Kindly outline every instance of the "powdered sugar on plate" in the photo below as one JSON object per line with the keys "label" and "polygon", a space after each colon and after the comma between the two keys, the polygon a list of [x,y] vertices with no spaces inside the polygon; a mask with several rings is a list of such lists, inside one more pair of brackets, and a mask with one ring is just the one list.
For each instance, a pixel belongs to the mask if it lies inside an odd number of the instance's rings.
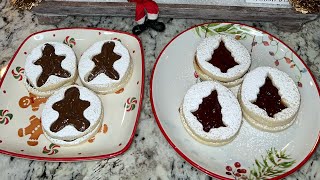
{"label": "powdered sugar on plate", "polygon": [[[216,35],[207,38],[202,41],[197,48],[196,56],[199,66],[210,73],[209,76],[215,76],[221,79],[225,79],[225,81],[232,81],[242,76],[247,72],[249,68],[251,63],[251,59],[250,55],[248,51],[241,43],[234,39],[230,36],[222,35]],[[226,47],[231,53],[235,61],[239,64],[229,69],[226,73],[222,73],[220,69],[214,66],[208,62],[212,59],[213,51],[218,48],[221,41],[223,41]]]}
{"label": "powdered sugar on plate", "polygon": [[[289,75],[277,69],[269,67],[259,67],[246,74],[241,89],[241,99],[244,106],[254,113],[259,115],[271,121],[278,122],[285,120],[295,115],[299,109],[300,103],[300,94],[298,89],[293,80],[289,76]],[[283,102],[286,104],[287,108],[286,108],[274,115],[274,118],[269,117],[266,111],[260,108],[252,103],[257,99],[257,96],[260,90],[260,87],[264,85],[267,75],[271,79],[274,86],[279,90],[278,92],[281,97]]]}
{"label": "powdered sugar on plate", "polygon": [[[187,92],[184,98],[182,107],[185,118],[187,123],[194,133],[201,137],[205,139],[214,140],[227,140],[233,137],[238,131],[241,125],[242,119],[241,109],[239,104],[236,98],[230,90],[220,84],[216,82],[210,81],[203,81],[205,82],[198,83],[192,86]],[[198,109],[204,98],[210,95],[214,89],[218,94],[218,100],[221,106],[222,121],[227,127],[212,128],[209,132],[205,132],[202,125],[192,113]]]}
{"label": "powdered sugar on plate", "polygon": [[[42,125],[44,130],[54,138],[66,140],[74,139],[82,136],[87,134],[93,130],[97,125],[100,121],[103,109],[101,100],[97,95],[87,88],[75,85],[73,85],[61,89],[56,92],[51,96],[50,96],[45,105],[44,109],[42,113]],[[78,131],[76,128],[71,125],[69,125],[57,132],[52,132],[50,129],[51,124],[56,121],[60,114],[52,108],[53,104],[64,99],[65,95],[65,91],[72,87],[78,87],[80,94],[80,100],[90,101],[90,106],[84,110],[83,114],[86,119],[90,122],[90,126],[83,132]],[[69,106],[65,108],[70,108]]]}
{"label": "powdered sugar on plate", "polygon": [[[104,40],[106,41],[101,41],[97,42],[87,49],[83,54],[80,60],[79,65],[79,75],[81,79],[81,81],[88,85],[89,87],[93,87],[97,88],[102,87],[106,87],[110,86],[111,87],[116,83],[120,83],[127,72],[129,68],[130,62],[130,56],[128,50],[119,41],[115,40]],[[89,83],[86,78],[87,78],[88,74],[92,71],[95,66],[95,64],[92,60],[93,57],[101,52],[102,46],[107,42],[113,42],[115,43],[114,52],[122,57],[114,63],[113,66],[115,70],[119,73],[119,79],[117,80],[112,79],[105,74],[103,73],[100,74],[91,81]]]}
{"label": "powdered sugar on plate", "polygon": [[[26,77],[32,85],[32,86],[41,91],[42,90],[46,91],[48,90],[52,90],[49,88],[57,88],[57,86],[60,86],[71,79],[75,76],[77,64],[76,61],[76,57],[72,49],[68,46],[64,44],[56,42],[47,42],[40,45],[33,49],[29,55],[27,56],[25,66],[25,73]],[[58,55],[65,56],[65,58],[61,63],[61,67],[69,72],[72,75],[68,78],[63,78],[53,75],[49,76],[48,80],[45,83],[45,84],[40,87],[37,86],[37,81],[43,71],[41,66],[40,65],[36,65],[34,64],[38,59],[42,57],[42,52],[45,46],[45,44],[49,44],[53,46],[55,50],[55,54]]]}

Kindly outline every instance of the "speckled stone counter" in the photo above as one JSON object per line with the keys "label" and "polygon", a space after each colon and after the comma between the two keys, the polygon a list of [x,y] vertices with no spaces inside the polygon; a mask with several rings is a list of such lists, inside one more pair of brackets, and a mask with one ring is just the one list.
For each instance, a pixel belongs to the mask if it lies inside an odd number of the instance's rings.
{"label": "speckled stone counter", "polygon": [[[144,33],[140,36],[142,41],[145,53],[145,68],[146,72],[145,83],[145,94],[142,111],[139,124],[132,144],[129,150],[122,155],[114,158],[97,161],[69,163],[57,163],[33,161],[12,157],[4,155],[0,155],[0,169],[1,179],[110,179],[210,179],[207,175],[199,171],[190,165],[173,150],[161,133],[153,117],[149,96],[149,85],[152,68],[157,57],[164,46],[176,35],[188,27],[205,22],[203,20],[185,19],[160,19],[166,23],[167,28],[165,32],[159,33],[151,30]],[[133,18],[111,17],[68,17],[56,26],[50,25],[40,25],[36,17],[31,12],[14,10],[6,0],[0,0],[0,67],[5,66],[9,61],[20,44],[29,34],[39,31],[49,29],[67,27],[97,27],[125,31],[130,32],[135,23]],[[243,22],[249,25],[252,25],[267,31],[281,39],[296,51],[306,62],[317,79],[320,83],[320,18],[305,25],[302,30],[296,33],[291,33],[279,31],[271,24],[267,23],[259,23]],[[286,179],[320,179],[320,148],[316,152],[306,164],[299,170]]]}

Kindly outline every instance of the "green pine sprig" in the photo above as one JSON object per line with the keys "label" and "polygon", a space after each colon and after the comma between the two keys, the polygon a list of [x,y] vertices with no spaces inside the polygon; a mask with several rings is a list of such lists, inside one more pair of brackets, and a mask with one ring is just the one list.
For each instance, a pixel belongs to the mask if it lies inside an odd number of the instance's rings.
{"label": "green pine sprig", "polygon": [[291,159],[289,155],[286,154],[285,150],[278,151],[274,148],[269,149],[271,150],[267,150],[267,155],[265,156],[261,156],[261,160],[260,161],[256,159],[252,169],[250,169],[250,172],[249,179],[265,179],[274,177],[279,175],[283,173],[297,161]]}
{"label": "green pine sprig", "polygon": [[195,31],[198,36],[201,37],[202,37],[202,33],[204,37],[207,37],[219,34],[221,33],[224,34],[238,35],[239,37],[239,39],[244,39],[247,37],[248,33],[250,30],[247,28],[239,27],[236,25],[230,24],[226,24],[222,26],[219,27],[220,23],[210,23],[212,24],[208,24],[200,26],[195,27]]}

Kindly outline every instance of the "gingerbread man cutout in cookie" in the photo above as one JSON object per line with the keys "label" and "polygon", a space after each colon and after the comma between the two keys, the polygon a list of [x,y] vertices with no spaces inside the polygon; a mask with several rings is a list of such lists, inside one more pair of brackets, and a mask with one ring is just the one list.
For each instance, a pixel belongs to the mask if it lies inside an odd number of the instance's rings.
{"label": "gingerbread man cutout in cookie", "polygon": [[29,93],[29,96],[25,96],[20,99],[19,102],[19,106],[22,108],[26,108],[30,106],[32,107],[32,111],[36,111],[40,109],[39,108],[41,104],[46,102],[47,100],[47,98],[45,97],[38,97],[31,93]]}
{"label": "gingerbread man cutout in cookie", "polygon": [[27,144],[30,146],[34,146],[38,145],[38,140],[41,134],[42,136],[43,132],[43,131],[41,127],[41,119],[40,119],[33,115],[34,116],[31,116],[29,120],[30,120],[30,125],[25,128],[20,128],[18,131],[18,136],[21,137],[25,136],[30,134],[29,141],[28,139]]}

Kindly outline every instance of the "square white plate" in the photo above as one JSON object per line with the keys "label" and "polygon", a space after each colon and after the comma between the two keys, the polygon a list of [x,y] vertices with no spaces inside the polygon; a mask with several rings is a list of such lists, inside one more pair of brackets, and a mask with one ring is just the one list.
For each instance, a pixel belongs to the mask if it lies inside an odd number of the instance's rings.
{"label": "square white plate", "polygon": [[[0,153],[23,158],[51,161],[75,161],[101,159],[116,156],[125,152],[131,145],[138,122],[142,103],[144,87],[144,60],[143,49],[140,40],[135,36],[124,32],[102,29],[78,28],[68,28],[64,29],[56,29],[38,32],[29,36],[21,45],[6,68],[8,69],[0,81]],[[127,85],[121,90],[115,93],[106,95],[99,95],[103,103],[104,109],[104,115],[103,126],[94,138],[83,144],[72,147],[60,147],[49,142],[42,133],[41,127],[38,129],[34,128],[41,123],[40,118],[43,106],[46,99],[40,99],[36,97],[31,97],[23,84],[25,59],[30,52],[39,44],[50,41],[62,42],[73,48],[78,60],[84,51],[96,41],[116,39],[122,42],[129,51],[133,64],[134,68],[132,76]],[[22,105],[24,100],[28,105]]]}

